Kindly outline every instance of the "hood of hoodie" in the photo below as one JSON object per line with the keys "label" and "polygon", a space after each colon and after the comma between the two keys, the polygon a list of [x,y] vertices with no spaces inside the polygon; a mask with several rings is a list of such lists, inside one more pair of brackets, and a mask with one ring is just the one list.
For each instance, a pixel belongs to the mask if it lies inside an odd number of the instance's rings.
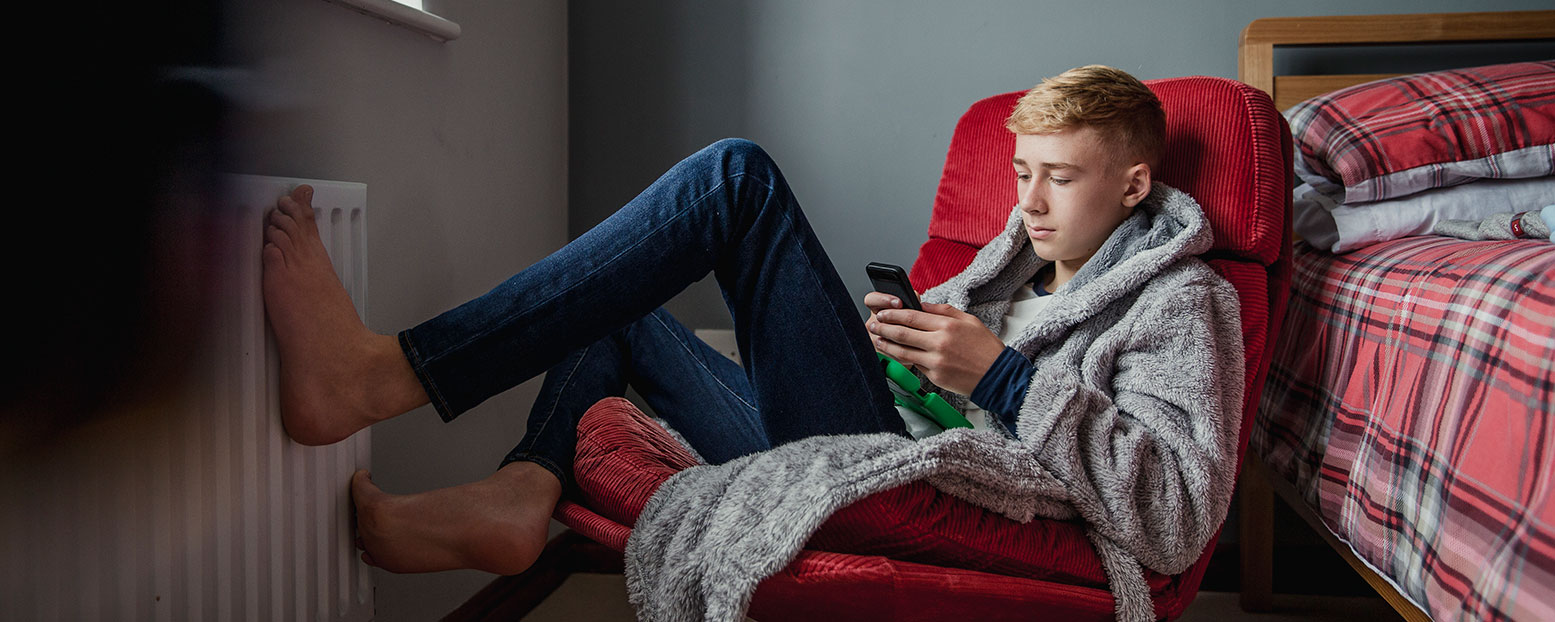
{"label": "hood of hoodie", "polygon": [[[1139,292],[1149,281],[1183,259],[1205,253],[1213,244],[1213,235],[1198,203],[1184,192],[1155,181],[1149,194],[1119,226],[1062,290],[1044,312],[1044,317],[1021,334],[1020,342],[1047,341],[1123,297]],[[924,302],[949,304],[977,316],[994,332],[1000,332],[1013,293],[1050,262],[1037,256],[1031,248],[1018,205],[1012,208],[1004,230],[986,244],[960,274],[924,293]]]}

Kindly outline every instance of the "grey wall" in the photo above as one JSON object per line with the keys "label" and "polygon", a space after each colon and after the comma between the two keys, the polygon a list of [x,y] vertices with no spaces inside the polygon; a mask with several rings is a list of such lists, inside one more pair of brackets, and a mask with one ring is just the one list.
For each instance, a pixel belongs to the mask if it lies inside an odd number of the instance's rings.
{"label": "grey wall", "polygon": [[[954,123],[975,99],[1023,88],[1071,67],[1091,63],[1113,64],[1146,79],[1198,74],[1235,78],[1237,34],[1252,19],[1271,16],[1547,9],[1546,0],[1482,0],[1471,7],[1447,0],[1320,0],[1305,2],[1186,0],[1167,2],[1108,0],[1081,3],[1046,0],[969,0],[957,2],[891,0],[670,0],[659,2],[574,2],[570,9],[572,146],[570,235],[575,236],[603,219],[681,157],[722,136],[743,136],[761,143],[782,167],[820,238],[857,301],[869,290],[862,266],[874,260],[910,265],[925,238],[929,212]],[[693,327],[727,327],[730,321],[714,286],[704,280],[668,307]]]}
{"label": "grey wall", "polygon": [[[463,37],[445,44],[321,0],[286,0],[261,3],[230,3],[230,53],[257,88],[232,137],[242,173],[362,181],[368,186],[369,300],[368,327],[386,334],[398,331],[475,296],[566,242],[567,204],[566,4],[559,0],[429,2],[433,9],[463,26]],[[476,480],[490,473],[522,435],[524,419],[539,383],[533,381],[497,397],[445,426],[428,406],[372,429],[374,480],[390,492],[414,492]],[[439,619],[489,581],[492,575],[468,571],[407,576],[376,572],[378,621]]]}

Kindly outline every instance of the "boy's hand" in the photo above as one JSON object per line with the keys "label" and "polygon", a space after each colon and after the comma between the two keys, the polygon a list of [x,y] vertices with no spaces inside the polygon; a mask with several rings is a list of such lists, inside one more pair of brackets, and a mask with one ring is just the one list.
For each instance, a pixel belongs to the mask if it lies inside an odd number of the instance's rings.
{"label": "boy's hand", "polygon": [[1005,346],[996,335],[974,316],[946,304],[924,304],[924,312],[891,307],[876,308],[868,296],[891,297],[884,294],[872,293],[866,297],[866,305],[875,311],[866,326],[877,350],[906,365],[913,366],[922,371],[936,385],[963,395],[970,395],[987,371],[1003,352]]}
{"label": "boy's hand", "polygon": [[[877,313],[886,309],[899,309],[903,307],[902,301],[895,296],[879,292],[869,292],[864,299],[865,306],[871,311],[866,323],[866,328],[876,323]],[[877,338],[872,334],[870,339],[876,343],[876,350],[880,351]]]}

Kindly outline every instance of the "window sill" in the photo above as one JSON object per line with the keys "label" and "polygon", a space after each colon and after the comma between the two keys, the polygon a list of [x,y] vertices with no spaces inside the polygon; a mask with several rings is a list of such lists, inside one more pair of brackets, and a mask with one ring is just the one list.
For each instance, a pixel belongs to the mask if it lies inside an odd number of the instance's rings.
{"label": "window sill", "polygon": [[457,39],[462,32],[458,24],[425,11],[407,6],[391,0],[330,0],[368,15],[384,19],[392,23],[412,29],[441,42]]}

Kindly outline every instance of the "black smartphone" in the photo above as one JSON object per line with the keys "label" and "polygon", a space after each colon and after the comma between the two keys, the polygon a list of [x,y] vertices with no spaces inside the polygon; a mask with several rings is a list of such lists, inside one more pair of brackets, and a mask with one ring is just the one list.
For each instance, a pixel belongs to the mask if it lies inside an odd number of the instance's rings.
{"label": "black smartphone", "polygon": [[897,265],[875,262],[867,265],[866,269],[874,290],[880,292],[894,296],[901,300],[905,308],[922,311],[922,306],[905,270]]}

